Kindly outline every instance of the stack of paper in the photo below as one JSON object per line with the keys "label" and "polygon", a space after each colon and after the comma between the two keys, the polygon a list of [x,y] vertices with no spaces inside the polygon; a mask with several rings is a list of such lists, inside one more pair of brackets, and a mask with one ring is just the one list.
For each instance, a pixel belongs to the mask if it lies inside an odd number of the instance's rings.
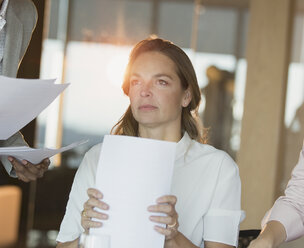
{"label": "stack of paper", "polygon": [[103,201],[110,205],[110,209],[106,211],[109,216],[109,220],[103,221],[104,225],[100,228],[91,228],[89,232],[96,235],[101,234],[106,234],[111,236],[111,248],[162,248],[164,245],[164,235],[160,234],[154,230],[155,223],[149,220],[149,216],[157,215],[147,211],[148,206],[156,204],[156,199],[161,196],[170,194],[171,182],[175,157],[176,143],[156,140],[133,137],[114,135],[106,135],[103,143],[96,175],[96,188],[100,190],[104,196]]}
{"label": "stack of paper", "polygon": [[11,156],[16,158],[20,160],[24,159],[34,164],[36,164],[42,161],[43,159],[52,157],[54,155],[71,149],[75,147],[83,144],[87,142],[87,140],[85,141],[81,141],[73,143],[65,147],[63,147],[59,149],[51,149],[47,148],[35,149],[28,147],[25,146],[21,147],[6,147],[0,148],[0,156]]}
{"label": "stack of paper", "polygon": [[22,128],[31,121],[55,99],[69,84],[55,84],[55,79],[50,80],[26,79],[17,79],[0,76],[0,140],[5,140],[7,139]]}

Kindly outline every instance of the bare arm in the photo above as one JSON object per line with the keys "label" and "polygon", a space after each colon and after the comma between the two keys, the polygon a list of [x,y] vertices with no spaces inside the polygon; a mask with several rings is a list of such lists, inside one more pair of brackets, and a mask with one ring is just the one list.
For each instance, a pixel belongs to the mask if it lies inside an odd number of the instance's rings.
{"label": "bare arm", "polygon": [[[90,228],[93,227],[97,228],[102,226],[102,222],[97,221],[93,221],[92,218],[95,218],[103,221],[107,219],[108,215],[104,213],[101,213],[95,210],[94,209],[94,208],[98,208],[104,211],[108,209],[109,207],[107,204],[100,200],[103,198],[103,194],[96,189],[90,188],[87,191],[89,198],[85,203],[84,205],[84,209],[81,214],[81,224],[87,234],[88,234]],[[62,243],[58,242],[57,247],[58,248],[78,248],[79,238],[78,238],[73,241]]]}
{"label": "bare arm", "polygon": [[164,248],[180,248],[178,247],[185,248],[200,248],[196,246],[192,243],[192,242],[185,237],[182,233],[178,232],[176,236],[172,239],[166,240]]}
{"label": "bare arm", "polygon": [[216,242],[206,241],[205,244],[205,248],[235,248],[235,246],[233,246],[221,243]]}
{"label": "bare arm", "polygon": [[76,240],[69,242],[61,243],[59,242],[56,247],[57,248],[76,248],[78,247],[78,243],[79,239],[78,237]]}
{"label": "bare arm", "polygon": [[[175,206],[177,199],[174,195],[167,195],[157,199],[157,205],[149,206],[148,210],[153,213],[164,213],[168,216],[165,217],[161,216],[150,216],[150,220],[157,223],[162,223],[167,225],[167,227],[163,228],[159,226],[154,226],[155,230],[164,235],[165,235],[165,244],[164,248],[200,248],[196,246],[180,232],[178,230],[178,215],[175,209]],[[233,248],[233,246],[215,242],[208,242],[210,241],[204,243],[206,248]]]}
{"label": "bare arm", "polygon": [[[172,239],[166,241],[165,244],[165,248],[198,248],[200,247],[196,246],[181,233],[179,231],[178,234]],[[205,248],[234,248],[234,246],[227,245],[222,243],[207,241],[205,241]]]}
{"label": "bare arm", "polygon": [[251,242],[249,248],[276,248],[286,240],[286,232],[284,227],[280,222],[276,221],[270,221],[265,227],[261,234],[259,235],[257,239]]}

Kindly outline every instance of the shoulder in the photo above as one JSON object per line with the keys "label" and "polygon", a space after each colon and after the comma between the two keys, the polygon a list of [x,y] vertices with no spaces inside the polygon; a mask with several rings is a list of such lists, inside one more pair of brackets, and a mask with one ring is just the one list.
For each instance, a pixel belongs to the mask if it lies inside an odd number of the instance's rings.
{"label": "shoulder", "polygon": [[33,29],[36,24],[38,17],[38,15],[37,10],[34,4],[31,0],[12,0],[14,1],[9,1],[9,6],[11,6],[12,7],[14,12],[20,21],[24,24],[30,25]]}
{"label": "shoulder", "polygon": [[192,139],[188,154],[190,158],[195,159],[199,159],[206,163],[212,163],[214,167],[215,166],[229,168],[233,168],[237,167],[237,166],[233,159],[224,151],[217,149],[211,145],[205,144],[200,143]]}
{"label": "shoulder", "polygon": [[77,170],[74,180],[75,187],[78,187],[80,184],[82,188],[86,188],[93,187],[93,186],[95,182],[95,177],[97,169],[99,158],[101,148],[102,144],[101,143],[94,146],[86,152],[80,165],[78,169]]}
{"label": "shoulder", "polygon": [[100,143],[95,145],[86,152],[83,159],[82,163],[88,164],[95,167],[95,166],[97,167],[98,162],[101,150],[102,144],[103,143]]}

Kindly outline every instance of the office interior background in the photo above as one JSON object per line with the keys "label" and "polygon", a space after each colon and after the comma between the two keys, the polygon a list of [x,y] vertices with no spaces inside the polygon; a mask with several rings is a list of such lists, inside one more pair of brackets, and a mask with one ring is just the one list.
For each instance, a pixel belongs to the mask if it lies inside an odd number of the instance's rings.
{"label": "office interior background", "polygon": [[[33,0],[38,10],[39,18],[32,42],[20,68],[18,77],[31,78],[56,78],[58,83],[71,83],[68,89],[34,121],[24,128],[23,133],[32,147],[60,147],[82,139],[90,139],[87,144],[53,158],[51,167],[40,180],[26,184],[8,177],[7,184],[17,185],[22,191],[17,235],[11,247],[55,247],[55,240],[65,208],[73,178],[85,152],[95,144],[101,142],[104,135],[108,133],[130,103],[121,90],[122,78],[131,48],[139,41],[151,35],[155,35],[172,41],[183,49],[189,56],[195,68],[202,93],[200,113],[204,126],[208,129],[209,143],[220,149],[227,151],[236,161],[240,169],[242,184],[242,209],[246,211],[247,217],[241,225],[241,230],[260,229],[260,221],[279,195],[283,194],[291,172],[297,161],[304,135],[304,0],[87,0]],[[298,248],[303,239],[281,246]],[[2,226],[0,222],[0,235]]]}

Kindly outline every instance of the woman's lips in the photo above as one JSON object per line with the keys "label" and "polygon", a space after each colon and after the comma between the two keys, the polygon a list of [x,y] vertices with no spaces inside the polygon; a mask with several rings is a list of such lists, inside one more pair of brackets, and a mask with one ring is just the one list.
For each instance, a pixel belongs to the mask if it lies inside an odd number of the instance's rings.
{"label": "woman's lips", "polygon": [[139,108],[139,110],[147,111],[151,111],[157,109],[157,107],[152,105],[147,104],[145,105],[141,105]]}

